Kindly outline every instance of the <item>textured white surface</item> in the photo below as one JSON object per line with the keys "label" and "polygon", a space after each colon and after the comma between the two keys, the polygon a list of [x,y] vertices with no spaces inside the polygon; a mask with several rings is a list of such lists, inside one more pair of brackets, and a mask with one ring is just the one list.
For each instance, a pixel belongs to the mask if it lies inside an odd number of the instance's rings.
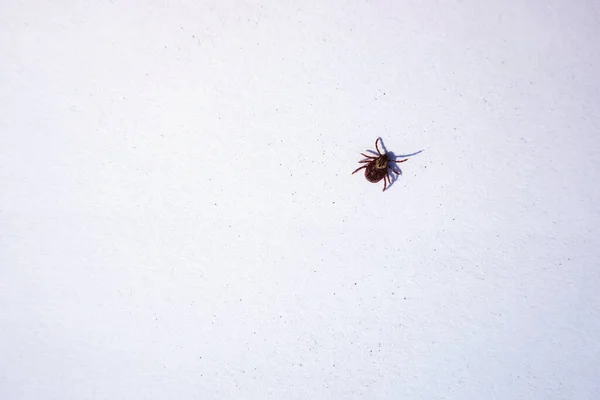
{"label": "textured white surface", "polygon": [[[600,399],[600,207],[599,171],[600,83],[600,7],[596,1],[512,1],[266,2],[224,1],[134,2],[3,2],[0,24],[0,399]],[[350,172],[379,135],[396,155],[426,150],[402,165],[404,175],[387,191]]]}

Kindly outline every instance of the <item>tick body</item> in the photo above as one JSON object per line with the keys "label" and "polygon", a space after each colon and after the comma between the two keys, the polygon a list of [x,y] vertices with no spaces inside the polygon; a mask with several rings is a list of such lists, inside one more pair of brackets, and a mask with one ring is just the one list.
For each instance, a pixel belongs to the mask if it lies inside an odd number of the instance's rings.
{"label": "tick body", "polygon": [[366,164],[356,169],[352,174],[357,172],[362,169],[365,169],[365,176],[368,181],[374,183],[384,180],[384,186],[383,191],[386,190],[388,182],[391,184],[391,174],[392,172],[400,176],[401,172],[395,164],[401,163],[406,161],[409,159],[404,159],[399,161],[391,160],[387,153],[382,153],[378,146],[378,144],[382,138],[378,138],[375,143],[375,145],[378,155],[368,155],[364,153],[360,154],[366,158],[358,162],[362,164]]}

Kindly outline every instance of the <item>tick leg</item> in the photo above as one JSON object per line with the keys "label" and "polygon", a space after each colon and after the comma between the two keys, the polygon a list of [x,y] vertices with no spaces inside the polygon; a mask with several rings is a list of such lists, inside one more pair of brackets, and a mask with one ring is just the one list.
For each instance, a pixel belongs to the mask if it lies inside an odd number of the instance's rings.
{"label": "tick leg", "polygon": [[396,163],[400,163],[404,162],[408,160],[408,158],[400,161],[393,160],[389,160],[389,162]]}
{"label": "tick leg", "polygon": [[395,169],[390,166],[389,168],[395,173],[398,175],[402,175],[401,169],[400,171],[399,169],[397,170]]}
{"label": "tick leg", "polygon": [[363,153],[359,153],[362,155],[367,158],[374,159],[378,158],[375,156],[371,156]]}
{"label": "tick leg", "polygon": [[[389,179],[389,177],[386,173],[386,175],[384,175],[383,179],[384,183],[384,187],[382,191],[385,191],[387,187],[387,183]],[[390,183],[391,185],[391,182]]]}
{"label": "tick leg", "polygon": [[351,173],[353,174],[362,169],[367,167],[367,165],[357,168],[354,172]]}
{"label": "tick leg", "polygon": [[378,147],[378,142],[379,142],[381,138],[377,138],[376,143],[375,141],[375,146],[377,150],[377,151],[381,156],[382,154]]}

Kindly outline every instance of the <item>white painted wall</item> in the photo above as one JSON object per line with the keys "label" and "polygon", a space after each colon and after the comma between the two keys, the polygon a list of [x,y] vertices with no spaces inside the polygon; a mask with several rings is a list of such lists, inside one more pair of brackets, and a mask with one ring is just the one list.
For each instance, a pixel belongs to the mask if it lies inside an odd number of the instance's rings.
{"label": "white painted wall", "polygon": [[[600,399],[600,194],[598,157],[600,153],[600,4],[594,1],[272,1],[86,2],[6,0],[0,13],[0,399]],[[396,155],[426,150],[402,165],[404,175],[387,191],[350,172],[379,135]]]}

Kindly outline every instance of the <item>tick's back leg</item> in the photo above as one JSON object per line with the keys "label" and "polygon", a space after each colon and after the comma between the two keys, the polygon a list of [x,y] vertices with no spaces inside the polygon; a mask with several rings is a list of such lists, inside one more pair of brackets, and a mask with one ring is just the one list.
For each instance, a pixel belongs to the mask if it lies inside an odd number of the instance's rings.
{"label": "tick's back leg", "polygon": [[399,167],[395,167],[389,166],[390,170],[392,170],[395,174],[400,175],[402,175],[402,172]]}
{"label": "tick's back leg", "polygon": [[351,173],[353,174],[362,169],[367,167],[367,165],[365,165],[363,166],[358,168],[353,172]]}

